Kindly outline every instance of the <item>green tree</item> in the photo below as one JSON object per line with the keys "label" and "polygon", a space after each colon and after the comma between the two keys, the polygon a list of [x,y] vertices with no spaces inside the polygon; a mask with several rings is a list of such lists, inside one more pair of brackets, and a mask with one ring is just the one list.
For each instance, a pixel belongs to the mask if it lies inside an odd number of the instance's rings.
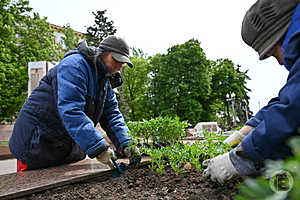
{"label": "green tree", "polygon": [[28,62],[35,61],[40,61],[44,60],[49,61],[58,61],[62,56],[61,47],[55,44],[55,37],[49,23],[46,22],[46,18],[41,19],[38,14],[34,14],[33,18],[29,16],[31,9],[29,6],[29,1],[23,0],[14,1],[2,0],[0,4],[0,8],[1,12],[0,17],[0,120],[11,118],[21,107],[27,96],[27,89],[28,77],[27,68]]}
{"label": "green tree", "polygon": [[58,61],[63,58],[62,44],[56,44],[54,32],[51,27],[51,25],[47,22],[47,18],[40,18],[39,13],[33,13],[33,17],[24,17],[23,21],[17,28],[18,33],[19,37],[18,45],[19,55],[19,63],[26,66],[28,62],[39,61]]}
{"label": "green tree", "polygon": [[211,63],[207,58],[198,40],[192,39],[181,45],[176,45],[168,49],[168,53],[164,55],[157,55],[153,57],[151,62],[152,68],[153,78],[151,82],[151,91],[149,97],[151,97],[153,106],[152,107],[156,116],[160,115],[167,116],[173,116],[171,117],[179,116],[181,120],[188,120],[190,123],[195,124],[200,121],[210,120],[211,116],[211,113],[207,112],[209,105],[209,96],[211,92]]}
{"label": "green tree", "polygon": [[62,37],[63,40],[65,45],[65,51],[71,50],[72,49],[77,48],[79,42],[79,38],[75,36],[74,31],[70,26],[70,24],[66,24],[68,25],[64,26],[63,32],[65,36]]}
{"label": "green tree", "polygon": [[116,32],[117,31],[115,27],[114,26],[114,22],[111,20],[110,22],[108,19],[105,15],[105,14],[107,10],[103,10],[102,12],[101,10],[96,12],[92,12],[95,18],[95,24],[87,28],[87,33],[86,35],[87,39],[87,43],[92,46],[98,46],[100,41],[104,39],[106,37],[110,35],[114,35]]}
{"label": "green tree", "polygon": [[26,77],[20,76],[25,73],[26,73],[26,69],[24,65],[18,63],[19,54],[17,43],[18,41],[16,36],[17,34],[16,26],[23,18],[24,14],[32,10],[28,7],[29,3],[28,1],[22,1],[14,2],[7,0],[2,0],[0,3],[0,57],[0,121],[9,117],[13,115],[20,107],[23,102],[23,97],[27,94],[25,93]]}
{"label": "green tree", "polygon": [[151,119],[151,112],[147,108],[148,103],[145,95],[147,92],[150,80],[149,73],[149,63],[144,53],[140,50],[133,49],[133,56],[131,60],[135,67],[133,68],[126,68],[122,73],[125,81],[123,85],[124,87],[124,91],[123,95],[129,107],[129,117],[131,121],[139,121],[145,119]]}
{"label": "green tree", "polygon": [[228,119],[223,121],[229,122],[225,126],[232,125],[230,122],[232,121],[230,117],[230,112],[232,112],[231,107],[231,102],[227,101],[230,99],[227,97],[232,97],[233,92],[235,95],[235,110],[237,115],[239,119],[243,119],[239,122],[242,123],[246,122],[245,112],[242,112],[248,104],[249,97],[247,96],[247,92],[250,91],[246,86],[246,82],[249,78],[245,72],[240,72],[240,66],[235,66],[231,60],[227,59],[219,59],[213,64],[212,71],[212,92],[210,96],[211,107],[215,107],[212,110],[217,113],[222,113],[224,110],[224,106],[226,109],[226,113],[223,117]]}

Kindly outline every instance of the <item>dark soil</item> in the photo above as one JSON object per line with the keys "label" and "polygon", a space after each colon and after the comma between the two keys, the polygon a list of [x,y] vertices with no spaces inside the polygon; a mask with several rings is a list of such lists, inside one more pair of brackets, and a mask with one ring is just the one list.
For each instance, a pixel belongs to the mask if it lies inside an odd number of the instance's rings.
{"label": "dark soil", "polygon": [[223,185],[211,181],[203,177],[202,173],[198,173],[194,170],[192,170],[183,174],[177,175],[171,169],[167,169],[164,176],[160,176],[155,172],[152,171],[146,166],[139,169],[129,169],[118,178],[109,178],[104,181],[95,179],[91,181],[83,183],[78,183],[49,190],[23,198],[22,199],[42,200],[47,199],[59,200],[66,199],[142,199],[146,200],[173,199],[177,200],[181,199],[216,200],[227,200],[232,199],[238,192],[236,185],[240,180],[230,181]]}

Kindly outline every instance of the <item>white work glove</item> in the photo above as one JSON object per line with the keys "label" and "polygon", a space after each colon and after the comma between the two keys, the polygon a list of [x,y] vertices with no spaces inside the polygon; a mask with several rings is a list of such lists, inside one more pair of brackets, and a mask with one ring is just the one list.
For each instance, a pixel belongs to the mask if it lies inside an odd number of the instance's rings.
{"label": "white work glove", "polygon": [[222,142],[225,143],[231,146],[231,147],[239,144],[245,136],[244,134],[243,134],[239,131],[235,131]]}
{"label": "white work glove", "polygon": [[211,159],[205,160],[203,163],[204,166],[206,166],[208,167],[204,170],[203,175],[206,177],[210,176],[211,180],[214,181],[218,181],[218,182],[223,184],[224,182],[229,180],[235,178],[239,177],[240,175],[234,167],[229,157],[229,153],[225,153],[227,154],[223,154]]}
{"label": "white work glove", "polygon": [[109,147],[108,149],[97,156],[96,157],[97,160],[102,163],[109,166],[112,170],[113,169],[115,168],[113,163],[112,160],[116,160],[116,157],[113,150]]}

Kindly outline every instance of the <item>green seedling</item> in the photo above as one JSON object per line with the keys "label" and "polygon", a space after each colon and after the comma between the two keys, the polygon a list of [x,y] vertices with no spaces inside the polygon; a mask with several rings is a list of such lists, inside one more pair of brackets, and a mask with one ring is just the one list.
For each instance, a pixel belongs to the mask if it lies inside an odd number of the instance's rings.
{"label": "green seedling", "polygon": [[185,136],[184,130],[188,126],[187,122],[180,122],[179,118],[159,117],[158,118],[152,119],[148,121],[127,123],[130,130],[129,134],[133,136],[135,145],[142,142],[146,145],[141,145],[140,150],[141,152],[145,153],[151,157],[151,163],[150,167],[152,171],[157,171],[161,176],[164,172],[166,167],[171,167],[177,175],[185,172],[187,170],[183,167],[186,163],[190,163],[199,173],[202,168],[202,162],[205,160],[227,152],[231,150],[230,146],[221,142],[226,138],[219,134],[204,132],[205,137],[203,141],[197,141],[192,144],[187,143],[185,144],[181,142],[181,138]]}

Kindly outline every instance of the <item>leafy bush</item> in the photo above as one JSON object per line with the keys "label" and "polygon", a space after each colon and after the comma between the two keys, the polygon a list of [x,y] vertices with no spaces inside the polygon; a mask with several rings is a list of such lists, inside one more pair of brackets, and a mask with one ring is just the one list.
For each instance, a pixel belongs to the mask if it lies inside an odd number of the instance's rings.
{"label": "leafy bush", "polygon": [[145,143],[149,144],[150,140],[154,143],[169,143],[173,141],[175,141],[185,136],[185,129],[188,125],[187,122],[180,122],[179,118],[177,117],[173,118],[169,117],[157,117],[157,118],[149,120],[145,120],[141,122],[128,122],[127,125],[129,129],[129,134],[134,136],[143,140],[143,143]]}

